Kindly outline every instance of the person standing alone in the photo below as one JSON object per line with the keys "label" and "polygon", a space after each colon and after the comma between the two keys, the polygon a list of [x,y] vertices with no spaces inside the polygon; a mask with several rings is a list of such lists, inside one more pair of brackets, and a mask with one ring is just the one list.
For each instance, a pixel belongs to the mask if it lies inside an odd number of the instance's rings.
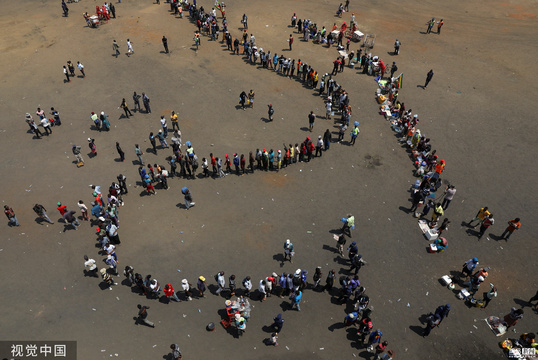
{"label": "person standing alone", "polygon": [[164,47],[165,51],[168,55],[169,52],[167,39],[163,34],[162,41]]}

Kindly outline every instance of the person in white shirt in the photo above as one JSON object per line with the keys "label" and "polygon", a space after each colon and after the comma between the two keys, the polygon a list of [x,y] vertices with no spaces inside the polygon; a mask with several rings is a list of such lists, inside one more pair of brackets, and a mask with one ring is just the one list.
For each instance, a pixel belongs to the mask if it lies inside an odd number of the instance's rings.
{"label": "person in white shirt", "polygon": [[134,53],[133,47],[132,46],[132,42],[131,44],[130,39],[127,39],[127,47],[128,51],[127,55],[129,56]]}
{"label": "person in white shirt", "polygon": [[218,287],[219,287],[216,291],[216,293],[217,295],[225,289],[225,281],[224,272],[222,271],[217,274],[217,279]]}
{"label": "person in white shirt", "polygon": [[266,284],[265,280],[260,280],[259,285],[258,292],[259,290],[260,296],[260,301],[262,301],[262,302],[266,300]]}
{"label": "person in white shirt", "polygon": [[192,294],[190,284],[189,284],[187,279],[183,279],[182,282],[182,288],[185,292],[185,294],[187,298],[188,301],[191,301],[192,299]]}
{"label": "person in white shirt", "polygon": [[161,289],[159,282],[155,279],[154,278],[151,282],[150,288],[152,292],[152,295],[156,298],[158,298],[160,293]]}
{"label": "person in white shirt", "polygon": [[245,296],[248,297],[250,296],[250,292],[252,288],[252,285],[250,276],[247,276],[243,281],[243,283],[242,283],[245,288]]}
{"label": "person in white shirt", "polygon": [[41,119],[41,123],[45,131],[45,133],[48,137],[49,134],[52,134],[51,125],[50,121],[45,117]]}
{"label": "person in white shirt", "polygon": [[115,252],[115,246],[112,244],[108,244],[108,245],[104,247],[104,249],[107,253],[107,255],[111,255],[116,261],[117,263],[118,261],[117,256]]}
{"label": "person in white shirt", "polygon": [[93,259],[89,259],[87,255],[84,255],[84,261],[85,259],[84,265],[87,270],[86,272],[87,276],[98,277],[97,270],[96,261]]}
{"label": "person in white shirt", "polygon": [[82,219],[86,221],[88,221],[89,220],[88,209],[86,205],[84,204],[82,200],[79,200],[78,205],[78,206],[80,210],[82,215]]}
{"label": "person in white shirt", "polygon": [[109,265],[110,268],[113,269],[115,275],[118,275],[117,268],[117,262],[112,255],[108,255],[106,260],[105,261],[106,264]]}
{"label": "person in white shirt", "polygon": [[108,236],[111,242],[115,244],[121,244],[118,233],[118,228],[115,224],[111,223],[107,226],[107,228]]}

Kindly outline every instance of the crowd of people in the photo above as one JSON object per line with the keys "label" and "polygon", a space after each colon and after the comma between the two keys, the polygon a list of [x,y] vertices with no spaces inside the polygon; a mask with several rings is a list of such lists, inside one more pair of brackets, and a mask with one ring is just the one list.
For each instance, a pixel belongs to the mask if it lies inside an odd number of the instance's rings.
{"label": "crowd of people", "polygon": [[[277,171],[295,163],[307,162],[329,150],[333,139],[329,129],[312,141],[308,135],[304,141],[283,146],[283,151],[264,148],[249,152],[248,158],[243,154],[224,155],[224,160],[211,154],[200,161],[191,143],[186,140],[184,152],[177,112],[171,112],[172,136],[168,145],[168,126],[164,115],[160,120],[161,129],[148,135],[153,151],[157,156],[156,137],[162,150],[171,148],[171,154],[166,158],[168,170],[162,165],[145,165],[139,145],[134,146],[139,161],[138,172],[147,192],[155,194],[154,184],[159,183],[164,190],[168,188],[167,178],[181,177],[195,179],[198,168],[202,167],[201,177],[223,177],[229,174],[243,175],[256,170]],[[290,300],[290,309],[301,311],[302,296],[305,290],[328,292],[335,298],[335,303],[355,307],[344,318],[344,326],[358,326],[357,334],[375,355],[375,360],[385,352],[388,342],[382,340],[383,332],[379,329],[373,329],[370,299],[359,279],[359,271],[366,263],[359,253],[357,242],[353,241],[348,248],[349,275],[338,280],[339,290],[335,291],[336,270],[330,270],[324,280],[321,267],[316,268],[309,283],[307,269],[298,269],[293,273],[271,273],[253,284],[251,276],[245,276],[241,283],[243,290],[237,290],[236,274],[229,275],[227,287],[224,270],[215,275],[215,295],[229,299],[238,295],[263,302],[273,295]],[[455,186],[449,185],[445,188],[442,203],[431,200],[431,195],[440,188],[445,161],[439,159],[428,138],[420,133],[418,116],[398,100],[398,87],[392,74],[380,91],[380,95],[388,95],[388,100],[381,102],[381,112],[386,115],[394,130],[401,135],[401,143],[410,148],[419,180],[413,190],[411,211],[415,212],[420,204],[425,203],[421,216],[427,216],[430,209],[434,212],[430,226],[435,227],[456,193]],[[333,74],[324,73],[319,80],[318,72],[305,62],[266,52],[256,44],[254,34],[248,35],[246,14],[241,21],[245,27],[242,34],[243,55],[253,64],[260,58],[262,68],[271,69],[278,74],[301,81],[325,97],[326,119],[331,119],[337,109],[341,114],[338,142],[342,141],[350,122],[352,112],[347,91],[332,78],[344,69],[346,57],[339,57],[333,64]],[[100,186],[92,186],[92,201],[89,208],[81,199],[77,204],[83,221],[90,221],[97,225],[96,230],[98,246],[104,262],[108,267],[99,268],[97,261],[84,254],[84,264],[88,276],[100,277],[105,287],[118,285],[113,276],[119,276],[116,248],[121,244],[119,237],[119,211],[124,204],[123,198],[128,192],[125,175],[120,174],[110,186],[105,200]],[[194,298],[203,298],[208,288],[206,278],[202,275],[197,278],[195,287],[186,278],[175,289],[170,281],[164,285],[150,275],[145,276],[134,271],[134,266],[126,265],[123,270],[128,286],[135,286],[138,293],[159,300],[162,291],[167,301],[190,301]],[[239,39],[232,40],[223,8],[219,9],[223,18],[220,27],[215,8],[208,13],[194,3],[170,1],[171,10],[181,14],[186,9],[201,33],[217,41],[221,30],[230,51],[239,54]],[[317,42],[341,45],[347,26],[343,23],[335,42],[332,34],[309,20],[300,20],[294,13],[291,25],[303,33],[304,39],[313,39]],[[462,272],[471,293],[475,294],[488,275],[488,266],[472,274],[479,261],[474,257],[465,263]],[[52,106],[49,120],[39,107],[36,113],[47,136],[52,133],[52,127],[61,125],[59,112]],[[350,214],[343,219],[344,225],[337,239],[337,250],[343,258],[344,247],[354,225],[354,217]],[[449,314],[449,304],[440,307],[428,317],[424,337]],[[358,50],[347,57],[368,72],[377,58]],[[484,206],[469,224],[479,220],[480,238],[489,226],[493,225],[493,215]],[[76,229],[81,225],[74,212],[58,201],[58,210],[65,224]],[[106,114],[92,112],[90,117],[97,131],[110,131],[110,123]],[[278,313],[271,326],[275,331],[268,340],[268,345],[278,345],[277,338],[282,330],[284,319]],[[251,89],[250,94],[240,93],[241,108],[253,107],[255,95]],[[511,220],[502,237],[508,239],[521,225],[519,217]],[[155,327],[147,318],[148,306],[139,305],[138,323]],[[293,259],[295,248],[289,239],[284,243],[284,261]],[[53,224],[43,205],[35,204],[33,209],[41,219]],[[20,226],[13,209],[5,204],[4,209],[10,225]],[[32,132],[39,138],[43,135],[28,112],[25,118]],[[492,283],[490,291],[484,294],[483,309],[497,294],[497,289]],[[187,210],[195,204],[188,189],[182,189]],[[63,70],[68,82],[74,74],[74,66],[69,60]],[[350,135],[350,145],[354,145],[360,130],[356,121]],[[523,311],[513,309],[504,321],[522,318]],[[145,113],[151,114],[149,98],[142,92]],[[78,163],[83,163],[79,146],[73,145],[73,152]],[[243,316],[235,323],[237,330],[245,331],[246,323]],[[309,130],[313,131],[316,115],[312,112],[308,113]],[[124,97],[121,106],[127,118],[132,114]],[[97,155],[95,140],[88,138],[91,154]],[[135,92],[133,96],[134,106],[140,111],[139,95]],[[125,155],[118,142],[116,146],[121,161],[125,161]],[[441,233],[447,230],[449,221],[445,218],[439,229]],[[174,343],[171,348],[176,355],[181,356],[179,349]],[[77,62],[79,69],[84,77],[84,65]],[[103,6],[101,11],[108,14],[110,8]],[[352,32],[356,29],[356,23],[351,19]],[[198,32],[195,38],[198,45],[201,37]],[[339,28],[334,24],[333,32]],[[167,53],[167,43],[163,41]],[[271,121],[274,110],[269,115]]]}

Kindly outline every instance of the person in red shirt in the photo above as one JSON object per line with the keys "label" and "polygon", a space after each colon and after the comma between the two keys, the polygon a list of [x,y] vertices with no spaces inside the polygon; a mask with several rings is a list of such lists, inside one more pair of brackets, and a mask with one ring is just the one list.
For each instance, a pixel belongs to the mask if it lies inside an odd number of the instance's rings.
{"label": "person in red shirt", "polygon": [[216,176],[217,174],[217,163],[215,158],[213,154],[211,152],[210,154],[210,158],[213,170],[213,175]]}
{"label": "person in red shirt", "polygon": [[173,299],[177,302],[181,302],[181,301],[176,294],[171,284],[167,284],[164,289],[165,296],[169,299],[168,300],[169,302],[171,297]]}
{"label": "person in red shirt", "polygon": [[379,359],[381,355],[385,350],[388,343],[387,341],[383,341],[382,343],[378,344],[375,350],[375,355],[373,359],[374,360],[375,360]]}
{"label": "person in red shirt", "polygon": [[494,224],[493,214],[490,214],[485,218],[480,227],[480,232],[478,236],[479,240],[481,239],[487,229]]}
{"label": "person in red shirt", "polygon": [[227,154],[225,154],[225,159],[226,171],[227,173],[231,173],[231,160],[229,159],[229,155]]}
{"label": "person in red shirt", "polygon": [[288,43],[289,41],[289,48],[290,52],[292,50],[292,46],[294,39],[291,33],[289,36]]}
{"label": "person in red shirt", "polygon": [[508,222],[508,226],[505,230],[501,236],[501,238],[506,240],[507,241],[514,231],[519,229],[521,225],[520,220],[520,218],[517,218],[513,219]]}
{"label": "person in red shirt", "polygon": [[62,216],[67,212],[67,208],[66,206],[61,204],[61,202],[58,202],[57,205],[58,205],[57,209],[60,213]]}

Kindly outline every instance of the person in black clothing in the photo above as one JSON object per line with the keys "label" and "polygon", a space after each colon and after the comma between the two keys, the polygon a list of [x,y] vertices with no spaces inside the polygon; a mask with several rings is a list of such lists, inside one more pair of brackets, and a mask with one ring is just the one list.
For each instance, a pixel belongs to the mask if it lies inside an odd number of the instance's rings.
{"label": "person in black clothing", "polygon": [[118,153],[120,157],[120,161],[122,161],[122,163],[125,159],[125,155],[123,151],[120,146],[119,142],[116,142],[116,148]]}
{"label": "person in black clothing", "polygon": [[134,111],[136,112],[137,108],[138,106],[138,109],[139,113],[141,109],[140,102],[141,95],[140,95],[135,92],[134,91],[133,98],[132,96],[134,103]]}
{"label": "person in black clothing", "polygon": [[126,102],[125,98],[123,98],[121,103],[120,107],[123,108],[126,117],[129,118],[129,116],[132,116],[132,114],[128,107],[127,103]]}
{"label": "person in black clothing", "polygon": [[62,0],[62,4],[61,4],[63,12],[64,12],[64,17],[68,17],[68,12],[69,10],[64,0]]}
{"label": "person in black clothing", "polygon": [[234,44],[234,53],[238,53],[236,54],[239,55],[239,40],[236,38],[235,37]]}
{"label": "person in black clothing", "polygon": [[240,95],[240,104],[243,110],[245,110],[245,106],[247,95],[244,90],[243,92],[242,90],[242,93]]}
{"label": "person in black clothing", "polygon": [[165,51],[168,55],[169,52],[167,39],[163,34],[162,41],[164,47]]}
{"label": "person in black clothing", "polygon": [[145,306],[143,306],[139,304],[137,306],[138,310],[139,309],[137,321],[137,324],[140,323],[144,324],[153,328],[155,327],[154,323],[148,320],[147,319],[147,310],[151,307]]}
{"label": "person in black clothing", "polygon": [[155,138],[153,132],[150,132],[149,137],[150,142],[152,146],[153,150],[154,153],[157,154],[156,143]]}

